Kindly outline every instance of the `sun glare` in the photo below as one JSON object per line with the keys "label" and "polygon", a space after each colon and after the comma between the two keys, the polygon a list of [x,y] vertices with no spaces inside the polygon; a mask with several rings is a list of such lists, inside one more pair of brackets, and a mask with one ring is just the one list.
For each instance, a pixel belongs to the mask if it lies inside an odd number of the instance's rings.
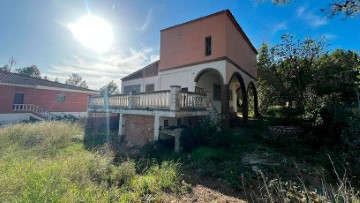
{"label": "sun glare", "polygon": [[106,51],[111,47],[113,40],[113,33],[111,25],[102,19],[96,16],[88,15],[81,18],[76,22],[68,25],[69,30],[71,31],[76,39],[85,46],[93,50],[98,52],[102,52]]}

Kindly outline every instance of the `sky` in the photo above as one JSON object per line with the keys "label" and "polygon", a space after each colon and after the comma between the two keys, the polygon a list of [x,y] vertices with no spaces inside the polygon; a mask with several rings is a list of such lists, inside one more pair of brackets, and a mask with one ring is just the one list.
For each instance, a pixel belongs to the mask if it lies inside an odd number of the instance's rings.
{"label": "sky", "polygon": [[[92,89],[97,89],[113,80],[120,85],[120,79],[154,61],[159,59],[160,45],[160,30],[178,24],[223,10],[229,9],[254,45],[258,50],[262,43],[277,44],[280,40],[280,36],[287,33],[292,34],[301,39],[307,36],[318,38],[322,36],[327,39],[327,49],[332,50],[339,48],[350,50],[360,50],[360,17],[344,19],[340,16],[330,19],[321,10],[332,0],[315,1],[297,0],[281,6],[276,6],[269,1],[255,0],[117,0],[38,0],[34,1],[16,0],[0,0],[0,65],[8,64],[11,57],[17,60],[14,68],[20,68],[36,64],[42,75],[46,75],[51,81],[57,78],[63,83],[73,73],[79,73]],[[114,37],[111,47],[106,51],[100,53],[88,48],[79,42],[69,28],[69,26],[88,14],[94,15],[102,19],[111,25]]]}

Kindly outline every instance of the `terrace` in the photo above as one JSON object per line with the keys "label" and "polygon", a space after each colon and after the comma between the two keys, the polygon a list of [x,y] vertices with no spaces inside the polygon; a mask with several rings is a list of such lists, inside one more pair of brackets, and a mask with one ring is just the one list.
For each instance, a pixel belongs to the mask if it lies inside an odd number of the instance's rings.
{"label": "terrace", "polygon": [[97,112],[122,113],[126,114],[149,115],[157,115],[171,117],[178,117],[197,116],[210,115],[208,110],[211,102],[206,93],[199,93],[182,91],[180,86],[171,86],[171,90],[166,90],[150,92],[134,93],[116,95],[112,95],[107,97],[101,96],[95,96],[89,97],[88,109],[88,113]]}

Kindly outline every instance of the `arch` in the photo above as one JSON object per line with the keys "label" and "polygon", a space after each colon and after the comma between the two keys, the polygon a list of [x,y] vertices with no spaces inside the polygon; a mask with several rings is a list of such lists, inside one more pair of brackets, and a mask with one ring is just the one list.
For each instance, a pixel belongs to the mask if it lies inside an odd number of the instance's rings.
{"label": "arch", "polygon": [[253,105],[254,115],[255,117],[259,117],[258,104],[258,96],[256,87],[253,81],[252,81],[248,84],[247,93],[248,97],[251,90],[252,91],[253,97],[254,107]]}
{"label": "arch", "polygon": [[206,68],[204,69],[203,69],[197,73],[196,77],[194,78],[194,82],[198,82],[202,75],[207,72],[209,71],[213,71],[218,75],[220,79],[222,84],[224,84],[224,79],[222,75],[217,69],[211,68]]}
{"label": "arch", "polygon": [[238,81],[240,85],[242,96],[242,105],[241,105],[243,116],[243,120],[244,124],[247,124],[248,120],[248,97],[246,88],[245,83],[243,79],[243,78],[239,72],[234,72],[232,76],[230,78],[229,83],[231,82],[233,78],[236,78]]}

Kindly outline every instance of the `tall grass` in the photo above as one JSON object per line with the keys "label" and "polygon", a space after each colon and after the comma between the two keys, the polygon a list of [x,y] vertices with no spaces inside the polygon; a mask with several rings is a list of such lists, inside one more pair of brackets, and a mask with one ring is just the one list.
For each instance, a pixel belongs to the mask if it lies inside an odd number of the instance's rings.
{"label": "tall grass", "polygon": [[83,144],[83,130],[79,125],[65,122],[42,122],[33,124],[21,124],[0,128],[0,202],[139,202],[145,199],[154,200],[159,200],[163,191],[176,192],[179,183],[178,164],[171,162],[166,162],[151,166],[137,173],[135,161],[124,161],[114,166],[113,161],[114,154],[92,152],[85,150]]}

